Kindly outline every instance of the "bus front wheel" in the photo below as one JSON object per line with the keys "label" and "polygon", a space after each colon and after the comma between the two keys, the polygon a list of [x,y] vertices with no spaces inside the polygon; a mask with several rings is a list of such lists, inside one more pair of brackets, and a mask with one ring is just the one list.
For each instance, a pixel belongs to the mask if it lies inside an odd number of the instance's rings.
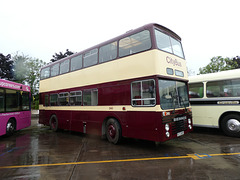
{"label": "bus front wheel", "polygon": [[119,123],[116,119],[112,118],[108,119],[108,120],[106,124],[106,133],[108,141],[114,144],[115,144],[119,143],[122,137],[121,132],[121,127]]}
{"label": "bus front wheel", "polygon": [[227,136],[240,137],[240,116],[236,114],[230,114],[226,116],[222,119],[221,123],[221,127],[225,135],[226,134]]}
{"label": "bus front wheel", "polygon": [[50,123],[50,129],[51,129],[56,132],[58,129],[58,119],[56,115],[52,115],[50,119],[49,125]]}

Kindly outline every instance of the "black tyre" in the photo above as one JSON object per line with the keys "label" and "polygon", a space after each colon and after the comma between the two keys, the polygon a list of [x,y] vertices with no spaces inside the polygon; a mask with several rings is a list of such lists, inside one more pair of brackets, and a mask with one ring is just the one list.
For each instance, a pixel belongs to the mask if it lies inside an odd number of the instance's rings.
{"label": "black tyre", "polygon": [[56,132],[57,130],[58,132],[58,119],[56,115],[52,115],[50,119],[49,124],[51,129]]}
{"label": "black tyre", "polygon": [[222,119],[221,124],[221,129],[223,130],[224,134],[228,135],[226,136],[240,137],[240,116],[236,114],[230,114],[226,116]]}
{"label": "black tyre", "polygon": [[106,124],[106,134],[108,141],[114,144],[116,144],[120,142],[122,138],[122,134],[121,127],[119,123],[116,119],[112,118],[108,119],[108,120]]}
{"label": "black tyre", "polygon": [[13,119],[9,119],[8,123],[7,121],[6,130],[6,135],[8,136],[13,135],[16,130],[16,124],[14,120]]}

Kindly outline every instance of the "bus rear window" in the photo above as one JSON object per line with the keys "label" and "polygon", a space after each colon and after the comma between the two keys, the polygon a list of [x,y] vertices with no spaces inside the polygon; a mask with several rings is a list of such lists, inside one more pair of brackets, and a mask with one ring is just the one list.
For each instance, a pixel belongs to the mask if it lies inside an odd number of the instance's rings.
{"label": "bus rear window", "polygon": [[30,110],[29,96],[29,92],[21,92],[22,96],[22,110]]}

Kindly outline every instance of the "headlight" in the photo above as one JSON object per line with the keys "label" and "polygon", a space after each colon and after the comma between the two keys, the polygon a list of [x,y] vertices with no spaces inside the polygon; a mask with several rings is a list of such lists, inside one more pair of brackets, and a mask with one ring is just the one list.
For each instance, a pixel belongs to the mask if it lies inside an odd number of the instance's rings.
{"label": "headlight", "polygon": [[168,132],[166,132],[166,137],[169,138],[170,137],[170,133]]}
{"label": "headlight", "polygon": [[191,124],[191,119],[189,117],[188,122],[188,124]]}
{"label": "headlight", "polygon": [[190,125],[188,126],[191,131],[192,127],[192,126]]}
{"label": "headlight", "polygon": [[165,130],[168,131],[169,131],[170,127],[169,128],[169,124],[165,124]]}

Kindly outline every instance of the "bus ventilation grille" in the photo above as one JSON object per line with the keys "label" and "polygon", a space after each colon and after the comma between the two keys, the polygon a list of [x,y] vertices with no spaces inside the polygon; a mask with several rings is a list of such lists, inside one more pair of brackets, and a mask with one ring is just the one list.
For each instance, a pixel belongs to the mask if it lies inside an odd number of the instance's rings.
{"label": "bus ventilation grille", "polygon": [[172,127],[172,132],[173,134],[177,134],[179,132],[187,130],[188,124],[187,125],[187,120],[180,120],[182,121],[173,122]]}

